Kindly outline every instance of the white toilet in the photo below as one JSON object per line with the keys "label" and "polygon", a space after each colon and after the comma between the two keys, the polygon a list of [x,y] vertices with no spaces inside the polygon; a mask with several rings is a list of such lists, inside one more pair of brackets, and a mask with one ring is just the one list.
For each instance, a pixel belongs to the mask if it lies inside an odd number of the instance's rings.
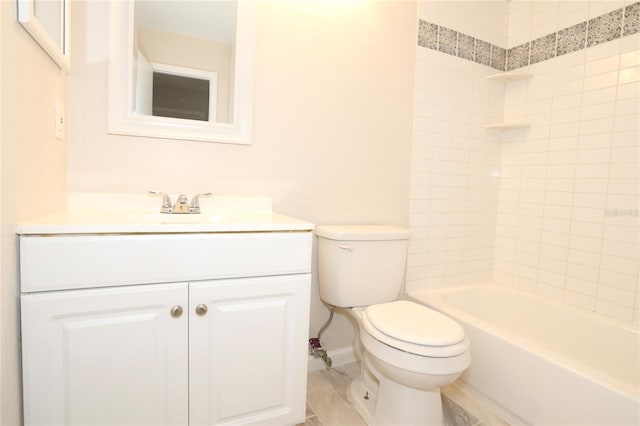
{"label": "white toilet", "polygon": [[351,383],[350,396],[353,403],[369,425],[443,425],[440,387],[453,382],[470,364],[469,343],[461,326],[449,317],[416,303],[397,299],[402,286],[406,260],[409,232],[401,228],[386,226],[317,226],[319,287],[322,300],[335,307],[346,308],[359,324],[359,335],[353,343],[362,363],[362,374]]}

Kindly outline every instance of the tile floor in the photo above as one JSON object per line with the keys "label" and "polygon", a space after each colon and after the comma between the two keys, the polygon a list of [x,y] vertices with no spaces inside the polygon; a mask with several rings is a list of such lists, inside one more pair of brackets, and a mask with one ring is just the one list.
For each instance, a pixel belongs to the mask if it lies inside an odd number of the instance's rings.
{"label": "tile floor", "polygon": [[[350,382],[360,374],[360,364],[355,362],[338,367],[314,372],[308,374],[306,417],[305,422],[295,426],[366,426],[365,422],[350,402],[347,393]],[[510,425],[455,384],[443,388],[443,404],[444,426],[508,426]]]}
{"label": "tile floor", "polygon": [[342,366],[320,371],[309,373],[307,388],[307,410],[305,422],[297,426],[367,426],[364,421],[351,404],[347,395],[349,383],[360,374],[360,363],[351,363]]}

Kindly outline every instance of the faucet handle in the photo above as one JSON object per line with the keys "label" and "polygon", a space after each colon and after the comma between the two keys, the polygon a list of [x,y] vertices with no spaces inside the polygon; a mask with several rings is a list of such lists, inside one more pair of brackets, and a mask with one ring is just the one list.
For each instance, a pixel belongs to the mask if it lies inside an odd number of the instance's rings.
{"label": "faucet handle", "polygon": [[173,211],[171,200],[168,194],[159,191],[149,190],[149,194],[156,195],[162,195],[163,199],[161,208],[160,213],[171,214]]}
{"label": "faucet handle", "polygon": [[200,212],[199,197],[202,196],[210,196],[213,194],[210,192],[206,193],[203,193],[194,195],[191,201],[189,208],[190,213],[195,214],[199,214]]}

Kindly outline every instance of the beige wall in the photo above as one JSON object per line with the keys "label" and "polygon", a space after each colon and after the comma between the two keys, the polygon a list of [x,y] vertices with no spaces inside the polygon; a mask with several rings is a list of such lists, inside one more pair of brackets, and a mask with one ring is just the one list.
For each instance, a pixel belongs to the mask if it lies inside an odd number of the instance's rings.
{"label": "beige wall", "polygon": [[[72,72],[69,78],[69,190],[74,191],[144,193],[150,188],[176,193],[212,192],[219,195],[267,195],[273,198],[275,211],[319,224],[338,223],[383,223],[408,226],[410,153],[411,146],[416,28],[416,4],[411,2],[347,1],[262,1],[258,3],[257,44],[254,94],[253,145],[248,146],[116,136],[105,134],[106,104],[107,8],[104,2],[72,2],[73,46]],[[342,316],[326,333],[324,339],[330,349],[351,345],[352,327]],[[311,333],[315,334],[328,315],[313,284]]]}
{"label": "beige wall", "polygon": [[54,139],[54,105],[56,97],[64,103],[66,96],[65,76],[16,21],[15,2],[1,1],[0,6],[2,95],[0,107],[1,129],[0,171],[1,197],[0,205],[1,247],[1,341],[2,407],[0,425],[16,425],[21,423],[21,396],[18,321],[19,317],[18,300],[17,249],[14,228],[16,222],[64,208],[66,184],[66,142]]}
{"label": "beige wall", "polygon": [[[2,55],[0,51],[0,191],[2,187],[2,110],[2,90],[3,86],[2,77]],[[2,343],[4,334],[2,331],[2,321],[0,317],[0,421],[2,421],[3,405],[4,405],[2,397],[3,395],[2,388],[3,378],[4,376],[2,366],[2,359],[4,358],[3,351],[3,345]],[[3,268],[2,261],[0,260],[0,307],[3,307],[2,286],[3,281],[2,276]],[[2,201],[1,190],[0,192],[0,228],[1,230],[2,216]],[[3,27],[2,22],[3,13],[0,7],[0,36],[1,36]],[[2,259],[3,249],[3,242],[0,236],[0,259]],[[0,45],[1,43],[1,37],[0,38]]]}

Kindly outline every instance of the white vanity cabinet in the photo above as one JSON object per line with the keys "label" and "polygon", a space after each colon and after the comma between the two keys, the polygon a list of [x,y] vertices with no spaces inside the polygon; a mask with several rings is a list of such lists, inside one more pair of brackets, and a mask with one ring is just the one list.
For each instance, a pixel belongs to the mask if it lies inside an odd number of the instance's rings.
{"label": "white vanity cabinet", "polygon": [[102,235],[20,235],[20,244],[23,386],[25,425],[39,425],[135,425],[292,424],[304,421],[310,284],[311,230],[292,232],[271,232]]}
{"label": "white vanity cabinet", "polygon": [[[309,276],[292,275],[192,283],[190,287],[189,366],[190,407],[189,412],[190,423],[194,425],[225,424],[293,424],[304,421],[306,397],[306,375],[308,322]],[[206,314],[198,314],[198,306],[208,306]]]}
{"label": "white vanity cabinet", "polygon": [[38,293],[22,295],[22,332],[24,417],[26,425],[87,425],[91,424],[134,425],[182,425],[188,423],[188,319],[186,313],[177,319],[169,314],[174,305],[188,306],[187,283]]}

